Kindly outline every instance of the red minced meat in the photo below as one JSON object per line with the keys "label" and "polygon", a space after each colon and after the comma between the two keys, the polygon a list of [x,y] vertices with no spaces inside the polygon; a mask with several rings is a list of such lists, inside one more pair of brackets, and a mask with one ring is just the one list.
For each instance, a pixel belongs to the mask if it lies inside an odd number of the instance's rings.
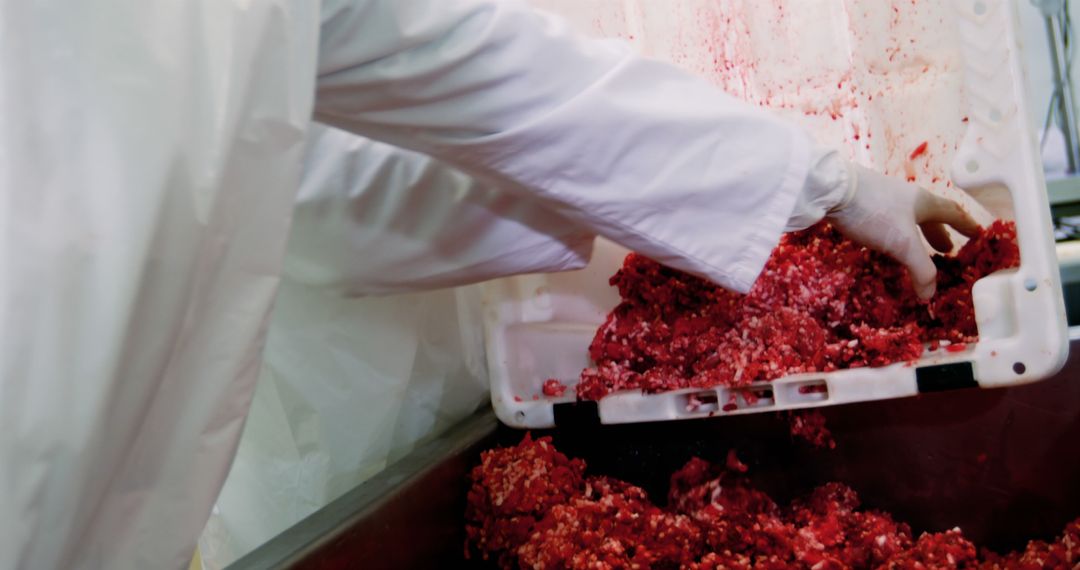
{"label": "red minced meat", "polygon": [[1024,552],[1014,552],[1007,555],[1001,556],[991,552],[984,552],[984,561],[979,567],[985,570],[1033,570],[1046,568],[1063,569],[1080,567],[1080,518],[1066,525],[1062,535],[1053,542],[1049,543],[1039,540],[1030,541]]}
{"label": "red minced meat", "polygon": [[929,303],[917,299],[905,268],[887,256],[851,242],[826,223],[784,236],[748,295],[740,295],[637,254],[630,254],[609,282],[619,290],[622,301],[608,316],[589,347],[595,366],[584,371],[577,388],[578,398],[595,401],[616,390],[641,390],[650,393],[690,387],[740,386],[802,372],[814,372],[915,361],[923,354],[924,344],[976,342],[977,338],[971,287],[982,276],[1019,265],[1015,223],[997,221],[966,243],[953,257],[936,256],[938,293]]}
{"label": "red minced meat", "polygon": [[850,568],[871,568],[876,567],[909,548],[912,543],[910,529],[906,524],[895,522],[888,514],[875,511],[859,511],[860,501],[854,490],[840,483],[829,483],[814,490],[808,497],[794,502],[789,509],[787,518],[799,528],[798,559],[812,565],[824,561],[827,566]]}
{"label": "red minced meat", "polygon": [[553,506],[565,504],[573,497],[581,496],[585,488],[584,472],[586,463],[579,459],[569,459],[553,447],[550,436],[534,440],[528,434],[517,447],[484,451],[481,457],[481,463],[472,470],[471,477],[473,483],[468,494],[466,517],[469,522],[467,529],[469,542],[477,547],[485,559],[491,556],[499,557],[515,549],[530,538],[535,525]]}
{"label": "red minced meat", "polygon": [[896,554],[881,566],[881,570],[950,569],[972,569],[980,567],[974,544],[964,538],[959,528],[940,533],[923,533],[912,548]]}
{"label": "red minced meat", "polygon": [[517,551],[520,566],[524,568],[624,568],[679,567],[693,562],[700,554],[703,546],[701,529],[686,516],[665,512],[652,504],[642,489],[616,480],[601,478],[589,478],[583,495],[570,499],[567,503],[554,506],[536,526],[532,535]]}
{"label": "red minced meat", "polygon": [[542,391],[545,396],[554,397],[562,397],[568,387],[557,379],[547,379],[542,386]]}
{"label": "red minced meat", "polygon": [[826,418],[819,410],[801,410],[789,413],[789,427],[791,435],[804,441],[815,447],[835,449],[836,443],[830,431],[826,426]]}
{"label": "red minced meat", "polygon": [[887,570],[939,570],[977,568],[988,570],[1017,570],[1076,567],[1080,562],[1080,518],[1068,525],[1055,542],[1031,541],[1025,551],[1002,555],[984,551],[980,558],[975,547],[958,529],[922,535],[914,541],[909,526],[882,512],[862,509],[856,491],[841,483],[827,483],[783,509],[751,483],[742,472],[743,463],[735,460],[728,469],[696,458],[672,475],[667,508],[656,506],[641,488],[609,477],[584,476],[585,463],[570,459],[555,450],[548,438],[533,440],[528,436],[516,447],[484,452],[480,465],[473,470],[467,510],[467,553],[478,553],[505,568],[591,569],[646,568],[805,570],[872,569]]}

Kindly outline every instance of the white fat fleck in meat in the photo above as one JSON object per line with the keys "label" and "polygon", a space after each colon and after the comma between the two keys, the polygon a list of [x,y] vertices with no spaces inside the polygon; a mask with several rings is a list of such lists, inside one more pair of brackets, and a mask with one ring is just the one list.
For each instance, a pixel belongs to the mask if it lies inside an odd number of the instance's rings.
{"label": "white fat fleck in meat", "polygon": [[723,506],[716,504],[720,498],[722,494],[722,486],[715,481],[711,481],[708,485],[713,486],[713,488],[710,494],[710,502],[714,504],[719,510],[723,510]]}

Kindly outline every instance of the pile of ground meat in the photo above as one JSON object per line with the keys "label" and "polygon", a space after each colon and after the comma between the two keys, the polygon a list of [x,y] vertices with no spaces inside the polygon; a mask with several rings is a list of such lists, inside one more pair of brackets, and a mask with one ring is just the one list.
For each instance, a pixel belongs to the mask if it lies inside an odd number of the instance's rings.
{"label": "pile of ground meat", "polygon": [[599,329],[589,349],[595,367],[584,370],[576,391],[580,399],[597,400],[614,391],[640,389],[650,393],[690,387],[741,386],[797,373],[891,364],[919,359],[926,347],[955,350],[978,337],[970,288],[977,280],[991,273],[1020,264],[1014,223],[997,221],[963,246],[955,256],[933,258],[939,270],[936,296],[929,303],[917,299],[905,269],[890,258],[849,241],[825,222],[802,232],[787,234],[773,253],[749,294],[743,296],[633,253],[609,282],[619,290],[622,300]]}
{"label": "pile of ground meat", "polygon": [[517,447],[486,451],[471,475],[472,485],[468,495],[466,555],[494,561],[502,568],[580,569],[653,568],[718,569],[802,569],[825,570],[868,568],[883,569],[1013,569],[1072,568],[1080,564],[1080,519],[1069,524],[1056,542],[1031,541],[1025,551],[1002,556],[978,549],[956,529],[914,537],[909,527],[883,512],[860,508],[859,496],[844,484],[828,483],[783,508],[748,482],[745,466],[730,452],[723,468],[695,458],[672,476],[666,508],[655,505],[640,487],[606,477],[585,475],[585,463],[559,453],[548,438],[533,439],[527,435]]}

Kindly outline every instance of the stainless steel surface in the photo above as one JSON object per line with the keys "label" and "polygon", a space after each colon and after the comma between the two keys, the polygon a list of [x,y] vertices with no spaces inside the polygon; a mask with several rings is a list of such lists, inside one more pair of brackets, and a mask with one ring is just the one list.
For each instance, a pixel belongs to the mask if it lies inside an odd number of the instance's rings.
{"label": "stainless steel surface", "polygon": [[484,408],[441,436],[419,447],[406,457],[229,566],[229,570],[264,570],[282,568],[371,568],[429,568],[446,567],[446,559],[461,559],[464,540],[462,517],[468,472],[483,449],[495,443],[494,436],[498,422],[490,410]]}
{"label": "stainless steel surface", "polygon": [[[913,525],[915,532],[941,530],[959,525],[978,544],[1001,550],[1022,547],[1028,538],[1049,538],[1080,513],[1080,363],[1080,328],[1069,331],[1073,350],[1065,369],[1052,379],[1017,388],[945,392],[904,399],[834,407],[822,410],[838,443],[836,451],[815,450],[791,439],[784,422],[769,414],[697,421],[598,427],[550,432],[561,451],[587,460],[589,472],[622,478],[642,486],[662,504],[670,474],[693,455],[722,462],[728,449],[737,449],[756,485],[784,501],[827,481],[843,481],[855,487],[868,507],[887,510]],[[426,568],[463,566],[463,514],[468,472],[484,448],[515,443],[523,434],[500,426],[486,410],[287,531],[231,568]]]}

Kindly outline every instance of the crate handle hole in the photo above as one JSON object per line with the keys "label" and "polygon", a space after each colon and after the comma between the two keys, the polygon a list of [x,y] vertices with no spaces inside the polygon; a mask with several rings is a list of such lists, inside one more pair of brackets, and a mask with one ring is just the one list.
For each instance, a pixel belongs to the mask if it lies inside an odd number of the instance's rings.
{"label": "crate handle hole", "polygon": [[816,401],[827,400],[829,396],[829,391],[828,384],[823,380],[807,382],[796,385],[792,393],[795,399],[801,401]]}
{"label": "crate handle hole", "polygon": [[709,413],[718,411],[720,408],[718,394],[714,391],[705,391],[688,394],[685,397],[684,409],[687,413]]}
{"label": "crate handle hole", "polygon": [[760,387],[758,388],[750,388],[739,391],[739,396],[745,406],[754,408],[767,407],[774,405],[775,401],[774,393],[772,387]]}
{"label": "crate handle hole", "polygon": [[1020,362],[1016,362],[1013,366],[1013,369],[1016,374],[1021,375],[1026,372],[1026,367],[1024,363]]}

